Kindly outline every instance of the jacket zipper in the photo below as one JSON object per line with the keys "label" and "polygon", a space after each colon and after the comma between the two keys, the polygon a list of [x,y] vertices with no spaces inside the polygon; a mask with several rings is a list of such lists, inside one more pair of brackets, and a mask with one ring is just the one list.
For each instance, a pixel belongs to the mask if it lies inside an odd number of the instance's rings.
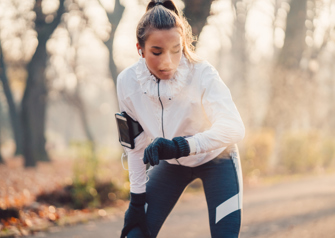
{"label": "jacket zipper", "polygon": [[160,92],[159,87],[160,83],[160,79],[158,79],[158,96],[161,106],[162,110],[161,119],[161,123],[163,138],[165,138],[164,128],[163,125],[163,115],[164,109],[163,104],[160,97]]}
{"label": "jacket zipper", "polygon": [[[160,83],[160,79],[158,79],[158,98],[160,102],[162,110],[161,119],[161,123],[163,138],[165,138],[164,127],[163,121],[164,109],[163,104],[160,97],[160,92],[159,87]],[[179,165],[181,165],[177,159],[175,159]]]}

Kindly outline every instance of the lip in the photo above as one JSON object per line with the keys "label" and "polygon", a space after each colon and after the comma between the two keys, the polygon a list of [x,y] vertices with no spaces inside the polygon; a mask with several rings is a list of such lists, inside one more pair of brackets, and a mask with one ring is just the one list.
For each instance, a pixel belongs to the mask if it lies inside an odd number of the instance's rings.
{"label": "lip", "polygon": [[171,72],[172,70],[173,69],[169,69],[165,70],[158,70],[161,72]]}
{"label": "lip", "polygon": [[166,75],[167,76],[172,74],[173,70],[171,69],[169,70],[159,70],[159,71],[162,75]]}

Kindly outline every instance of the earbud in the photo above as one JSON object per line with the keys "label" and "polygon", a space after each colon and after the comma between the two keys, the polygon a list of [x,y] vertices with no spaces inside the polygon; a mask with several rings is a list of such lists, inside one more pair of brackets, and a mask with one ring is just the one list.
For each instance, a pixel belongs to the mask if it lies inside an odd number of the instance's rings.
{"label": "earbud", "polygon": [[143,54],[142,56],[142,50],[140,49],[139,48],[139,53],[142,58]]}

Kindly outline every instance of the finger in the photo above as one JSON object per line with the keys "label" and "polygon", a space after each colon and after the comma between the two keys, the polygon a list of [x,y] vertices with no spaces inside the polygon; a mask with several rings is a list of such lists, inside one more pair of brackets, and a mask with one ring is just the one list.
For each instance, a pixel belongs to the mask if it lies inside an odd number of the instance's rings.
{"label": "finger", "polygon": [[152,147],[148,148],[147,155],[148,162],[149,162],[151,166],[154,166],[152,155],[152,151],[153,147],[151,146]]}
{"label": "finger", "polygon": [[151,165],[153,166],[154,165],[153,162],[152,151],[155,146],[152,144],[150,144],[146,149],[147,153],[146,154],[146,158],[147,160],[150,164]]}
{"label": "finger", "polygon": [[155,165],[158,165],[159,163],[159,149],[160,148],[157,147],[153,148],[152,155],[152,160],[153,160]]}
{"label": "finger", "polygon": [[146,156],[144,156],[143,159],[142,159],[144,164],[147,164],[148,163],[148,159],[147,161]]}
{"label": "finger", "polygon": [[148,157],[148,152],[146,148],[144,152],[143,163],[146,164],[149,162]]}

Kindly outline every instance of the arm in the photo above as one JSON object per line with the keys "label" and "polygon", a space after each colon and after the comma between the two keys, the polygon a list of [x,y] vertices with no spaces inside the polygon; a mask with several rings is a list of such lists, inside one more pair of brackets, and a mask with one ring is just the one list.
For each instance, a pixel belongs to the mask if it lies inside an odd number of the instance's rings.
{"label": "arm", "polygon": [[[142,160],[144,149],[148,143],[148,138],[143,130],[143,132],[135,138],[135,148],[133,149],[124,148],[128,155],[129,178],[130,182],[130,201],[129,206],[125,214],[124,225],[121,234],[121,238],[125,238],[130,231],[136,226],[139,226],[143,233],[145,237],[150,237],[150,232],[148,228],[146,223],[145,212],[146,190],[146,167]],[[117,93],[120,110],[121,112],[125,111],[129,116],[136,120],[136,119],[130,106],[125,103],[123,89],[122,85],[122,81],[119,75],[117,82]]]}
{"label": "arm", "polygon": [[201,76],[202,103],[205,112],[212,125],[210,129],[196,134],[192,137],[187,138],[190,145],[191,154],[198,153],[203,153],[234,144],[242,140],[245,134],[245,128],[239,113],[233,101],[229,90],[219,76],[216,70],[212,67],[206,67]]}
{"label": "arm", "polygon": [[[149,140],[144,130],[140,135],[135,138],[135,149],[124,148],[128,155],[129,181],[130,179],[130,192],[139,194],[145,192],[146,171],[146,167],[142,160],[144,152],[145,147],[149,144]],[[131,105],[127,105],[124,95],[122,84],[122,80],[119,76],[117,83],[117,93],[120,110],[122,112],[124,111],[137,122],[135,113],[134,115],[134,110],[132,110]]]}

